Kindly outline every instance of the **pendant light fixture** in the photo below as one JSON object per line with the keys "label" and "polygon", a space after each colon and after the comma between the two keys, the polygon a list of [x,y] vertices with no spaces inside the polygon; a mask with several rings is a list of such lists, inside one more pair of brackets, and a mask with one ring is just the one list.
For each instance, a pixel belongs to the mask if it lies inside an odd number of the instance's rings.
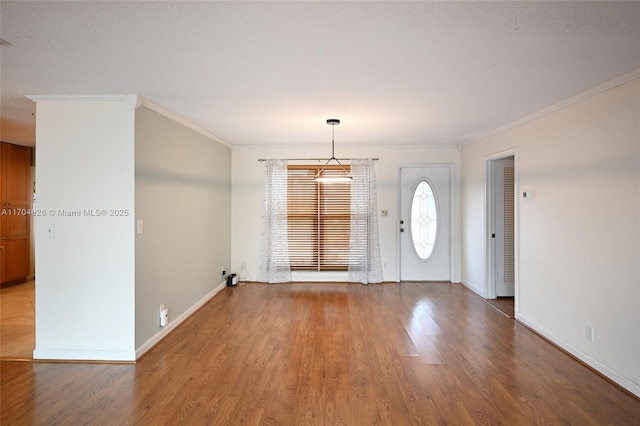
{"label": "pendant light fixture", "polygon": [[[335,126],[340,124],[340,119],[327,119],[327,124],[332,126],[332,155],[326,162],[314,177],[314,181],[322,183],[346,183],[351,182],[352,178],[351,174],[346,169],[335,156],[335,149],[334,134]],[[331,161],[333,161],[339,165],[343,173],[335,174],[324,174],[325,170]]]}

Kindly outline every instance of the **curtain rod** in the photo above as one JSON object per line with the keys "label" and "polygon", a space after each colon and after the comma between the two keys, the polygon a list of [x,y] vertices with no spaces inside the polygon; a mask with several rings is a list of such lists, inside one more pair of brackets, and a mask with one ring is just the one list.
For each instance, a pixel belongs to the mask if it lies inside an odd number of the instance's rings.
{"label": "curtain rod", "polygon": [[[277,160],[298,161],[325,161],[327,160],[326,156],[325,158],[291,158],[279,159]],[[357,159],[370,159],[374,161],[378,161],[380,159],[378,158],[338,158],[340,159],[334,158],[335,159],[341,161],[349,161]],[[257,161],[262,162],[270,160],[271,159],[264,159],[262,158]]]}

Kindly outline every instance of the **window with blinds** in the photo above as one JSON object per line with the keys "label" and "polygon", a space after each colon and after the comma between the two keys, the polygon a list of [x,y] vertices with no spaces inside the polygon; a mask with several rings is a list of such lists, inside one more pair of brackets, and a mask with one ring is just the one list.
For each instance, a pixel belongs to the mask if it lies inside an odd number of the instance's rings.
{"label": "window with blinds", "polygon": [[[348,271],[350,228],[350,185],[345,183],[321,184],[313,180],[321,166],[288,165],[288,213],[287,211],[289,253],[291,270],[324,271]],[[328,167],[323,171],[323,175],[344,173],[339,167],[335,168]],[[344,166],[348,171],[350,166]]]}

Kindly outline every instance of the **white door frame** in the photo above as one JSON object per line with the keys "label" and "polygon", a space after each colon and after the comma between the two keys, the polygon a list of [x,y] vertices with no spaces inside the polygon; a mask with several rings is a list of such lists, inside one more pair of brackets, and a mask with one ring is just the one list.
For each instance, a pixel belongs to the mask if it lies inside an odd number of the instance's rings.
{"label": "white door frame", "polygon": [[401,173],[401,169],[406,168],[448,168],[450,172],[450,219],[450,244],[449,248],[450,266],[450,282],[459,284],[460,280],[457,270],[458,260],[457,256],[458,250],[458,222],[456,221],[457,215],[457,198],[458,196],[455,183],[458,179],[456,167],[454,163],[411,163],[409,164],[398,164],[397,174],[398,178],[398,193],[397,206],[398,216],[395,223],[396,229],[396,246],[397,250],[396,257],[396,282],[401,282],[401,271],[400,216],[402,202],[401,197],[402,190]]}
{"label": "white door frame", "polygon": [[517,149],[513,148],[508,150],[493,154],[485,157],[485,236],[486,246],[485,269],[486,273],[485,282],[485,299],[496,299],[495,274],[496,274],[495,265],[495,239],[491,237],[495,232],[494,228],[495,214],[495,161],[512,156],[514,157],[514,190],[515,194],[514,203],[514,269],[514,305],[515,313],[519,312],[519,304],[518,300],[519,288],[519,206],[518,173],[519,171]]}

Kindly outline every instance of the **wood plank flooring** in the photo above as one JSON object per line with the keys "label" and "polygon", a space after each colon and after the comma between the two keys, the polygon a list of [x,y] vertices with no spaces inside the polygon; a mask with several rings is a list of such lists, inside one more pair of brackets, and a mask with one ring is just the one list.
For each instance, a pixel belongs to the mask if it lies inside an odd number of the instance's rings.
{"label": "wood plank flooring", "polygon": [[35,346],[35,281],[27,282],[0,289],[0,359],[5,360],[9,359],[30,360],[33,358],[33,350]]}
{"label": "wood plank flooring", "polygon": [[514,297],[499,297],[495,299],[485,299],[484,301],[489,304],[509,318],[515,318],[514,305]]}
{"label": "wood plank flooring", "polygon": [[640,421],[640,400],[626,393],[496,309],[459,284],[413,282],[374,285],[346,284],[249,284],[225,289],[134,365],[1,362],[1,423],[14,425],[73,424],[114,425],[179,424],[242,425],[358,425],[509,424],[639,425]]}

